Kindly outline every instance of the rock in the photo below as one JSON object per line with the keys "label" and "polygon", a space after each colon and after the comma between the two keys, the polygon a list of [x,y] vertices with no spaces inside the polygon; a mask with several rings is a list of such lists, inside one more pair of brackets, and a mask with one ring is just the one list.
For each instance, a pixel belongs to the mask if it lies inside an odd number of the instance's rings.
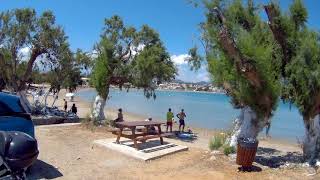
{"label": "rock", "polygon": [[216,160],[216,157],[212,155],[209,160],[214,161]]}
{"label": "rock", "polygon": [[302,164],[302,167],[310,167],[310,165],[306,162]]}
{"label": "rock", "polygon": [[223,153],[222,152],[217,150],[213,150],[213,152],[212,150],[210,154],[213,155],[222,155]]}

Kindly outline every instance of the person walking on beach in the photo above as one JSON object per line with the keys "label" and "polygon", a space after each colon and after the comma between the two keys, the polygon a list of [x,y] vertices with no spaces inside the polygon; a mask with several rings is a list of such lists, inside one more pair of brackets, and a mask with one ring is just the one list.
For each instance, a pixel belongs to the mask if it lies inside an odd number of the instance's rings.
{"label": "person walking on beach", "polygon": [[174,115],[171,111],[171,109],[170,107],[167,113],[167,123],[166,132],[168,132],[168,128],[170,127],[170,132],[172,132],[172,127],[173,123]]}
{"label": "person walking on beach", "polygon": [[179,130],[181,133],[181,126],[182,128],[182,132],[184,132],[185,124],[186,113],[185,115],[184,110],[184,109],[182,109],[180,113],[176,115],[179,120]]}
{"label": "person walking on beach", "polygon": [[67,101],[64,99],[63,98],[64,102],[64,109],[66,113],[67,110]]}

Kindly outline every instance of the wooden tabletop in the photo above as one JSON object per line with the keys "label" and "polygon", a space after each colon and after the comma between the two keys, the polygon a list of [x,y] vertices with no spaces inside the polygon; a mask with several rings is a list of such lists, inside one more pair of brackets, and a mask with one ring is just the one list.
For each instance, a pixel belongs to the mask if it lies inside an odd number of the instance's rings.
{"label": "wooden tabletop", "polygon": [[128,127],[143,126],[147,126],[158,125],[165,124],[164,122],[158,121],[124,121],[122,122],[117,122],[116,124],[121,126]]}

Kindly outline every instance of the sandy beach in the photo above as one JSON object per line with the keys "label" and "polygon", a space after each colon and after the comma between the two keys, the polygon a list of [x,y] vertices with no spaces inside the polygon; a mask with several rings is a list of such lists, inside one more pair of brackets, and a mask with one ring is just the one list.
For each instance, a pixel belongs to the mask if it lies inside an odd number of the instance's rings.
{"label": "sandy beach", "polygon": [[[36,133],[40,150],[39,161],[32,167],[31,174],[31,178],[39,179],[41,178],[50,179],[54,178],[69,179],[167,179],[171,178],[178,179],[279,179],[315,179],[320,177],[319,175],[311,176],[307,176],[309,169],[300,167],[288,168],[270,168],[267,163],[263,165],[256,163],[254,165],[261,168],[262,172],[241,173],[237,172],[237,166],[232,157],[228,157],[224,155],[215,155],[213,159],[208,147],[209,140],[216,131],[200,128],[192,128],[198,135],[198,139],[193,142],[187,142],[177,141],[176,143],[188,146],[190,150],[163,157],[159,159],[148,162],[143,162],[124,156],[121,154],[113,151],[95,147],[91,144],[94,140],[99,139],[115,137],[103,127],[88,128],[86,125],[77,125],[75,126],[36,126]],[[271,139],[265,140],[261,139],[259,145],[261,152],[257,153],[270,153],[270,156],[285,156],[293,152],[299,154],[301,150],[298,145],[281,141]],[[91,104],[82,100],[77,96],[73,102],[68,102],[68,110],[74,102],[78,109],[79,117],[84,119],[90,112]],[[124,112],[124,119],[128,121],[143,120],[147,118],[143,116],[130,113]],[[105,111],[107,118],[115,119],[117,114],[117,110],[108,108]],[[61,91],[56,106],[62,109],[65,91]],[[48,104],[52,102],[51,96]]]}

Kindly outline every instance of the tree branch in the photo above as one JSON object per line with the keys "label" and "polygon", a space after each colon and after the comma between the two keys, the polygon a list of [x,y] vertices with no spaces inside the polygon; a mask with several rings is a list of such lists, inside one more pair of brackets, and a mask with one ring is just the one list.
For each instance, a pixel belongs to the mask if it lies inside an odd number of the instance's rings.
{"label": "tree branch", "polygon": [[221,28],[219,34],[219,40],[222,47],[231,60],[233,60],[239,73],[245,76],[253,87],[260,88],[262,87],[262,83],[258,73],[257,72],[255,66],[251,63],[249,59],[246,58],[241,54],[234,41],[230,36],[230,34],[226,25],[226,20],[224,16],[218,8],[214,8],[214,12],[215,12],[221,24]]}
{"label": "tree branch", "polygon": [[290,49],[287,45],[286,40],[286,34],[283,29],[279,26],[276,21],[280,16],[280,12],[276,10],[274,5],[272,4],[264,6],[264,8],[269,20],[268,24],[272,32],[275,39],[281,47],[283,55],[282,62],[281,71],[282,69],[282,74],[285,75],[285,67],[287,63],[289,63],[292,57],[292,53]]}
{"label": "tree branch", "polygon": [[26,81],[27,81],[30,76],[32,72],[32,70],[34,63],[39,55],[40,55],[46,52],[45,50],[37,48],[34,48],[32,51],[30,58],[27,65],[27,68],[22,79],[18,88],[18,90],[20,90],[24,89]]}
{"label": "tree branch", "polygon": [[[133,41],[133,40],[128,43],[127,48],[125,52],[121,54],[119,58],[121,59],[119,60],[122,60],[126,62],[127,60],[131,58],[131,45]],[[123,58],[127,55],[128,55],[129,52],[129,57],[128,58],[124,60]]]}
{"label": "tree branch", "polygon": [[310,117],[308,118],[313,118],[318,114],[320,113],[320,91],[315,97],[314,95],[315,102],[311,110]]}

